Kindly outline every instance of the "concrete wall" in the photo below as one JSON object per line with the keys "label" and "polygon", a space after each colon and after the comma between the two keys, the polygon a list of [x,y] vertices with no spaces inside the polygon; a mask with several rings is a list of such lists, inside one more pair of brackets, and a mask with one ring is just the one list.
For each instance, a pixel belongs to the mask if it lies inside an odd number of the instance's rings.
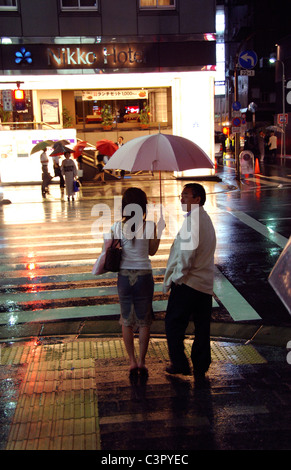
{"label": "concrete wall", "polygon": [[128,36],[162,34],[179,34],[206,33],[215,32],[215,0],[177,0],[177,10],[150,11],[139,10],[137,0],[99,0],[100,6],[99,11],[65,12],[60,10],[60,2],[56,0],[18,0],[19,10],[14,12],[0,11],[0,26],[1,36],[47,37],[62,36]]}

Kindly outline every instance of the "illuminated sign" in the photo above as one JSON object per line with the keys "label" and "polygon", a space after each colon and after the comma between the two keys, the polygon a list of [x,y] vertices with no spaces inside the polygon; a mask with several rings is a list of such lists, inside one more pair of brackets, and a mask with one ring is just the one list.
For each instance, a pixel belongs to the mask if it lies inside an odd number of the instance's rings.
{"label": "illuminated sign", "polygon": [[106,100],[110,99],[115,100],[122,99],[120,100],[129,99],[148,99],[148,90],[138,89],[139,90],[133,89],[119,90],[112,89],[108,90],[100,90],[82,91],[82,101]]}
{"label": "illuminated sign", "polygon": [[25,51],[27,50],[23,47],[21,47],[20,50],[15,52],[15,63],[18,64],[24,62],[28,63],[26,64],[31,64],[32,62],[31,54],[30,51]]}
{"label": "illuminated sign", "polygon": [[164,70],[202,70],[216,63],[215,46],[215,41],[184,41],[180,42],[122,43],[111,44],[101,43],[88,44],[26,44],[24,48],[17,45],[0,45],[0,69],[7,71],[12,70],[27,70],[31,71],[38,70],[59,70],[92,69],[104,72],[126,71],[144,69],[155,71]]}
{"label": "illuminated sign", "polygon": [[108,46],[104,47],[98,46],[94,48],[90,49],[82,47],[74,47],[70,46],[53,48],[47,48],[48,65],[63,66],[93,66],[97,68],[103,67],[107,65],[110,66],[128,66],[145,63],[145,51],[130,45],[123,45],[119,46],[113,45],[115,46]]}

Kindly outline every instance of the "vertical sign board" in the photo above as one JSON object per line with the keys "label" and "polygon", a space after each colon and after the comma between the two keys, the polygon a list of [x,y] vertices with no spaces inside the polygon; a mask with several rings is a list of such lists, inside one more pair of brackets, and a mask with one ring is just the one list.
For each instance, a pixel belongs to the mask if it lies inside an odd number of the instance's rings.
{"label": "vertical sign board", "polygon": [[12,98],[12,94],[11,90],[2,90],[2,96],[3,110],[6,111],[12,111],[13,109]]}

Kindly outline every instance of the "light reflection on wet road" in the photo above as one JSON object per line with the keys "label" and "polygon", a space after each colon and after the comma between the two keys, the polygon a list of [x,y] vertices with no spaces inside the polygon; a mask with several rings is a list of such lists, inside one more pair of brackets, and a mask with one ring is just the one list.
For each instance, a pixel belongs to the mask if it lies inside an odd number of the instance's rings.
{"label": "light reflection on wet road", "polygon": [[[1,295],[0,311],[1,337],[18,336],[25,322],[25,332],[29,331],[29,323],[35,332],[35,322],[65,318],[83,319],[98,315],[118,315],[118,309],[114,276],[109,286],[102,278],[95,278],[91,274],[92,265],[101,249],[102,237],[92,229],[98,217],[98,203],[110,209],[111,218],[107,219],[107,227],[113,222],[113,208],[117,209],[122,191],[129,186],[139,186],[145,191],[151,204],[159,204],[159,179],[146,176],[97,186],[85,186],[73,204],[61,199],[59,186],[51,185],[51,194],[46,200],[42,200],[39,186],[5,187],[5,198],[11,200],[11,204],[2,206],[0,210],[1,225],[0,236],[1,277],[0,282]],[[280,176],[252,177],[238,185],[226,169],[221,181],[203,181],[207,194],[206,209],[213,221],[217,231],[216,270],[214,309],[214,321],[255,321],[267,324],[290,324],[290,317],[282,303],[268,283],[268,276],[290,235],[291,178],[285,174],[280,181]],[[152,261],[155,277],[160,277],[156,285],[155,312],[164,311],[167,298],[160,293],[161,282],[170,247],[176,229],[172,220],[181,220],[180,200],[179,196],[185,181],[171,179],[165,173],[163,181],[163,205],[167,226],[159,251]]]}

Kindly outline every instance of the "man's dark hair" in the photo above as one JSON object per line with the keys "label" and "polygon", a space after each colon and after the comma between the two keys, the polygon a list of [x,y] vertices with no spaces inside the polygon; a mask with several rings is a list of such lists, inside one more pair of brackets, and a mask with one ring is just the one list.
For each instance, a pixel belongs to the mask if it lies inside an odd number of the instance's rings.
{"label": "man's dark hair", "polygon": [[202,206],[205,204],[206,198],[206,193],[204,188],[201,184],[195,183],[189,183],[185,185],[185,188],[190,188],[192,191],[193,198],[198,197],[200,197],[200,204],[198,205]]}

